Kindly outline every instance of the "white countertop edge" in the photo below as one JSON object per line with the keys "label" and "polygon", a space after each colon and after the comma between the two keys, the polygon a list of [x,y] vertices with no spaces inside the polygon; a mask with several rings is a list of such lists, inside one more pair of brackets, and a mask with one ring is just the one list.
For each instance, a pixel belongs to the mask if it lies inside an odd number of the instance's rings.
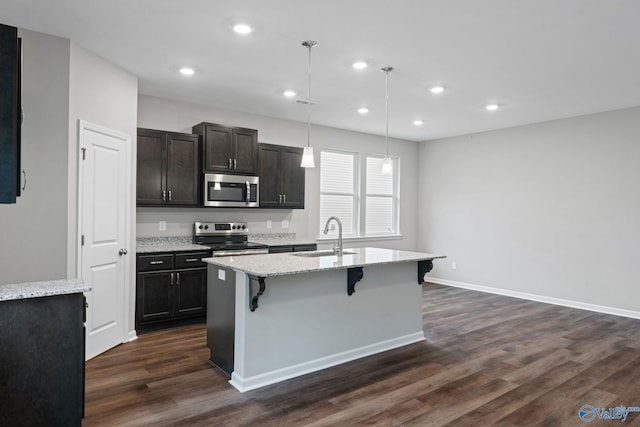
{"label": "white countertop edge", "polygon": [[24,299],[80,293],[91,291],[91,287],[80,279],[64,279],[58,280],[19,283],[13,284],[6,284],[0,285],[0,301],[6,301]]}
{"label": "white countertop edge", "polygon": [[[202,259],[207,263],[245,273],[251,276],[262,277],[270,277],[310,273],[376,265],[422,261],[447,258],[443,255],[377,248],[350,248],[345,250],[357,253],[343,255],[341,263],[336,264],[337,256],[313,258],[298,256],[293,253],[288,253],[253,255],[230,257],[212,257]],[[367,259],[367,250],[377,252]],[[394,256],[403,258],[394,260]],[[263,267],[256,269],[255,265]]]}

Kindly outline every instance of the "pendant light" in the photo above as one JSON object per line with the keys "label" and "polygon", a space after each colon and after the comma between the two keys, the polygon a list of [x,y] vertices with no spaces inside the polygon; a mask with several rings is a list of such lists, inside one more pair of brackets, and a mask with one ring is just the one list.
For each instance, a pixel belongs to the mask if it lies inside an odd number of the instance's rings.
{"label": "pendant light", "polygon": [[313,149],[310,145],[310,127],[311,105],[312,105],[311,98],[311,49],[317,45],[317,42],[308,39],[301,44],[308,49],[308,96],[306,101],[298,100],[297,102],[307,105],[307,146],[303,150],[303,155],[300,167],[307,168],[315,168]]}
{"label": "pendant light", "polygon": [[394,69],[391,67],[384,67],[380,69],[385,73],[385,88],[386,96],[385,100],[386,122],[386,132],[385,136],[386,146],[386,156],[383,161],[382,166],[382,175],[393,175],[393,160],[389,156],[388,129],[389,125],[388,112],[388,73]]}

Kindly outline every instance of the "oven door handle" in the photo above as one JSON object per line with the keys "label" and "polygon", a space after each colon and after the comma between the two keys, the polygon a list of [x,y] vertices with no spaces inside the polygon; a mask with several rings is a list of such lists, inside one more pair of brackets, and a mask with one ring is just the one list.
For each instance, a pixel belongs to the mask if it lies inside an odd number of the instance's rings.
{"label": "oven door handle", "polygon": [[250,202],[250,185],[249,181],[247,181],[245,182],[246,186],[246,203],[249,204]]}

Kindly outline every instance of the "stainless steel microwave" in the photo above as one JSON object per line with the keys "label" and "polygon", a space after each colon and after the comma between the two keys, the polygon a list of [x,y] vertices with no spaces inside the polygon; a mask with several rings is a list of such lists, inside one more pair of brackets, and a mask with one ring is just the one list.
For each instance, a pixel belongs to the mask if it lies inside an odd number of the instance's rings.
{"label": "stainless steel microwave", "polygon": [[204,174],[203,191],[203,206],[210,207],[259,207],[259,178],[255,176],[229,175],[220,174]]}

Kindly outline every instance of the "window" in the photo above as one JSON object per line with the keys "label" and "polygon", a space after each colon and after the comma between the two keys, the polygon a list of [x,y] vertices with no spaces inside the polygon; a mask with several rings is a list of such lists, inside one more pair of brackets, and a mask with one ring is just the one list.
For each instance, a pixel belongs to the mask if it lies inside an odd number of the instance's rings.
{"label": "window", "polygon": [[341,221],[343,228],[343,236],[356,235],[354,228],[356,204],[355,153],[320,151],[320,227],[319,234],[322,235],[326,221],[331,216],[337,216]]}
{"label": "window", "polygon": [[[385,176],[381,174],[383,157],[371,155],[361,156],[357,153],[330,151],[320,151],[320,190],[319,235],[323,236],[323,229],[329,216],[337,216],[342,221],[344,237],[394,236],[399,234],[398,217],[399,202],[398,193],[398,160],[394,159],[393,176]],[[335,235],[337,230],[330,234]]]}
{"label": "window", "polygon": [[[382,157],[366,156],[366,165],[365,230],[365,235],[374,235],[397,234],[396,219],[397,204],[395,179],[396,174],[386,175],[381,174],[383,159]],[[397,162],[394,161],[393,170],[397,171]]]}

